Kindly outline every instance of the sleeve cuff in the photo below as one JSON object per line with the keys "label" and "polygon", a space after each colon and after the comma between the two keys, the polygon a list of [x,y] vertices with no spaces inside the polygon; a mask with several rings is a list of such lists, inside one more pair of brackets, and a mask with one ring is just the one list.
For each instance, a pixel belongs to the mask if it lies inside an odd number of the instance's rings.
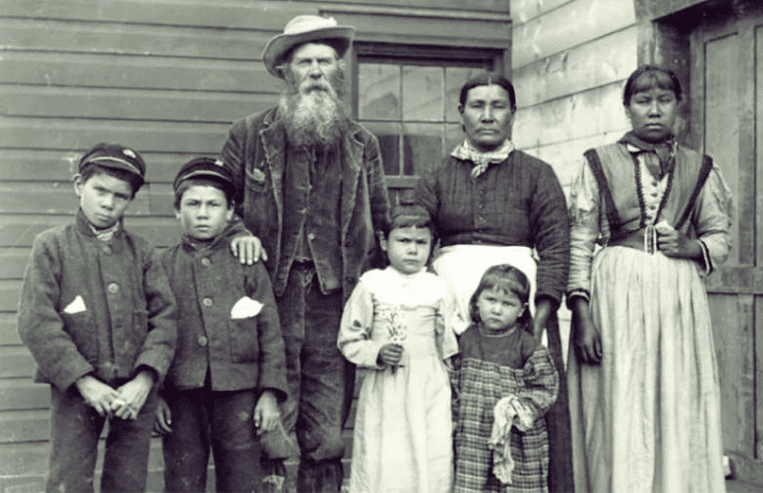
{"label": "sleeve cuff", "polygon": [[580,288],[568,292],[566,295],[566,304],[568,309],[572,309],[573,300],[577,297],[581,297],[590,302],[590,294],[587,290]]}
{"label": "sleeve cuff", "polygon": [[705,275],[709,275],[713,269],[712,260],[710,256],[708,248],[704,241],[700,239],[698,239],[702,252],[705,270]]}

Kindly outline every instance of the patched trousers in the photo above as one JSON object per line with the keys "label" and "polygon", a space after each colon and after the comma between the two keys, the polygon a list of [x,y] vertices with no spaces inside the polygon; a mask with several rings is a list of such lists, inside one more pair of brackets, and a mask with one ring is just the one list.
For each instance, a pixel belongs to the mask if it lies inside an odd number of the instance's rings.
{"label": "patched trousers", "polygon": [[342,291],[323,294],[314,267],[310,264],[294,264],[290,271],[285,292],[276,300],[285,344],[287,364],[288,399],[280,405],[286,436],[297,442],[300,450],[289,453],[289,440],[280,440],[277,435],[271,434],[262,441],[263,465],[268,474],[283,474],[282,460],[299,452],[300,458],[296,490],[300,492],[339,492],[343,477],[341,461],[344,451],[342,429],[350,407],[354,385],[354,366],[345,360],[337,348],[337,337],[343,308]]}

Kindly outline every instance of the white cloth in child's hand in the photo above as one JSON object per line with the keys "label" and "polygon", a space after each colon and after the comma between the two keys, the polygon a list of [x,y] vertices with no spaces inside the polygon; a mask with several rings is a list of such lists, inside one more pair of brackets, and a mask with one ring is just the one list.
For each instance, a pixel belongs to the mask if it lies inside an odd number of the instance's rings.
{"label": "white cloth in child's hand", "polygon": [[253,317],[257,315],[261,311],[263,304],[246,296],[245,296],[238,300],[231,310],[231,319],[241,319]]}
{"label": "white cloth in child's hand", "polygon": [[499,400],[494,407],[494,421],[489,442],[489,448],[493,450],[493,474],[504,484],[512,484],[512,475],[515,464],[511,456],[510,443],[510,433],[512,426],[516,426],[520,431],[526,431],[531,428],[535,420],[534,408],[515,395],[510,395]]}
{"label": "white cloth in child's hand", "polygon": [[71,303],[64,308],[63,312],[67,314],[74,314],[84,312],[87,310],[82,297],[79,294]]}

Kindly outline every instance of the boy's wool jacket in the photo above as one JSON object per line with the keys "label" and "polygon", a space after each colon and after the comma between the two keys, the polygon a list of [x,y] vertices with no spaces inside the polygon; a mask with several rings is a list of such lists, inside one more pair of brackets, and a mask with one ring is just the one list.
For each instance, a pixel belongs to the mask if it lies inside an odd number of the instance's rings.
{"label": "boy's wool jacket", "polygon": [[174,293],[178,301],[178,339],[177,350],[165,382],[165,388],[184,390],[204,387],[208,371],[212,391],[232,391],[248,389],[273,389],[281,400],[286,398],[286,365],[284,344],[271,285],[266,269],[261,262],[243,266],[231,252],[229,246],[232,237],[246,232],[241,221],[235,221],[207,245],[184,236],[182,242],[161,253],[161,262],[166,270]]}
{"label": "boy's wool jacket", "polygon": [[[283,251],[284,245],[295,245],[295,238],[284,238],[285,230],[297,235],[300,229],[291,224],[284,224],[284,207],[290,206],[283,201],[284,171],[288,147],[285,132],[277,122],[276,107],[234,122],[222,151],[222,160],[236,180],[238,209],[248,230],[260,239],[268,255],[266,265],[271,276],[275,296],[283,295],[289,270],[278,266],[291,264],[291,259],[283,259],[284,254],[293,257],[294,252]],[[362,273],[367,269],[376,245],[375,231],[382,231],[389,212],[389,205],[380,150],[377,138],[358,123],[350,122],[348,131],[340,143],[341,176],[336,177],[337,186],[341,186],[338,229],[340,233],[339,243],[335,246],[326,242],[312,242],[317,263],[329,254],[321,249],[341,248],[342,272],[335,272],[333,277],[340,279],[344,300],[348,298]],[[321,229],[309,230],[304,231],[311,239],[320,236]],[[335,217],[321,217],[320,221],[335,221]],[[333,223],[327,230],[337,229]]]}
{"label": "boy's wool jacket", "polygon": [[175,300],[155,249],[146,239],[120,228],[108,242],[100,241],[93,232],[83,212],[79,210],[74,224],[57,227],[43,232],[34,241],[30,260],[25,272],[18,313],[18,330],[22,340],[29,348],[38,366],[34,381],[54,384],[60,391],[65,391],[78,379],[90,373],[106,383],[134,377],[141,366],[153,369],[158,376],[157,383],[162,380],[173,356],[177,334],[175,318]]}

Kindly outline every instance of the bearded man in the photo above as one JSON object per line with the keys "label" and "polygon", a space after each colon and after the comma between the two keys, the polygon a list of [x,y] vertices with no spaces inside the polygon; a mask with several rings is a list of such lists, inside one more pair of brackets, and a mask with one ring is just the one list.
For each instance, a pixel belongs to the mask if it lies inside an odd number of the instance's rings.
{"label": "bearded man", "polygon": [[377,234],[388,219],[389,204],[378,141],[368,130],[351,120],[341,98],[344,87],[344,56],[354,37],[354,27],[339,26],[334,19],[308,15],[294,17],[281,33],[270,40],[263,51],[263,62],[269,72],[287,83],[277,107],[234,122],[220,158],[236,179],[238,212],[248,229],[263,242],[263,257],[271,277],[286,348],[289,396],[280,406],[285,433],[269,433],[262,436],[264,489],[279,491],[285,478],[284,459],[299,452],[300,458],[296,488],[299,492],[340,490],[343,477],[341,460],[344,451],[342,429],[350,406],[354,384],[354,369],[339,353],[336,343],[343,305],[375,251]]}

